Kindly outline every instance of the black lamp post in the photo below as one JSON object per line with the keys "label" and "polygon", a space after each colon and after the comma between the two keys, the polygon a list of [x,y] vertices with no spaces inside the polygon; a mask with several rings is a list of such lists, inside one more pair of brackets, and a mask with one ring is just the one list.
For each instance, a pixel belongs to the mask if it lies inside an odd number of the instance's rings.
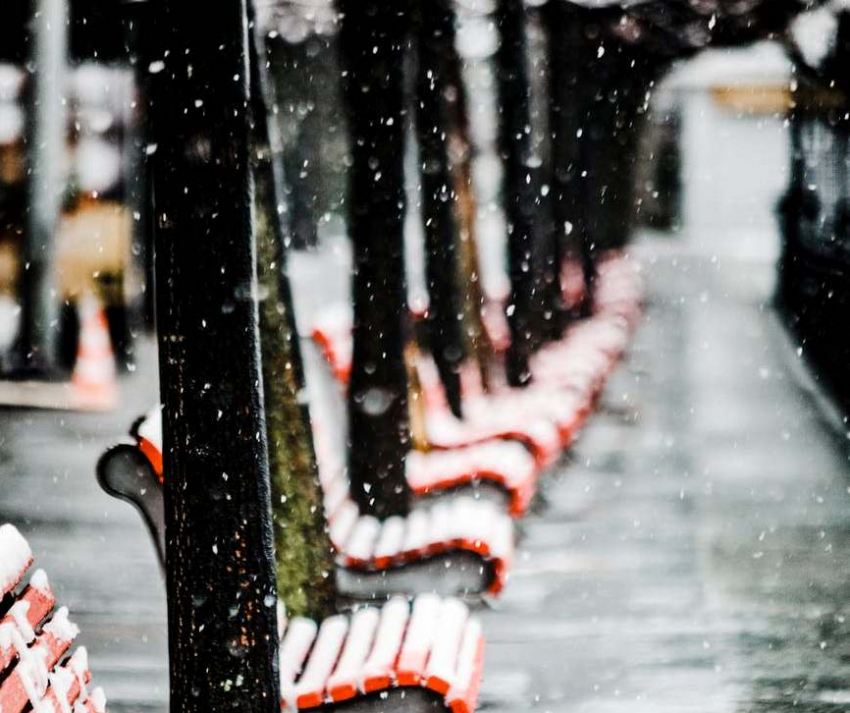
{"label": "black lamp post", "polygon": [[172,711],[246,710],[279,712],[280,702],[277,674],[276,598],[266,438],[260,358],[251,175],[249,67],[245,0],[218,2],[214,13],[202,0],[163,0],[156,19],[162,56],[152,61],[151,116],[156,147],[154,163],[157,299],[164,443],[167,574]]}

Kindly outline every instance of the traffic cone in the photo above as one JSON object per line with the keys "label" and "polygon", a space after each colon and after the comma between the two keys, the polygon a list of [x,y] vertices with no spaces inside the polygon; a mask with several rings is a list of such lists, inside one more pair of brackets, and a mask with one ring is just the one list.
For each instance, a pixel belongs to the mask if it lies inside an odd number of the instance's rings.
{"label": "traffic cone", "polygon": [[114,408],[118,401],[115,361],[104,308],[94,296],[85,295],[78,302],[79,323],[80,325],[77,357],[71,380],[76,404],[81,408],[99,410],[106,410]]}

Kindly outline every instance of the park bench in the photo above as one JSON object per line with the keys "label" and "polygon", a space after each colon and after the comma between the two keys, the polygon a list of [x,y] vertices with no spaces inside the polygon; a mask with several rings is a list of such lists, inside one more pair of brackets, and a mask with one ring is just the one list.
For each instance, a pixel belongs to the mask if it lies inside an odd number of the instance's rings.
{"label": "park bench", "polygon": [[329,709],[337,705],[348,711],[396,711],[449,710],[453,713],[469,713],[475,709],[482,669],[484,642],[480,623],[460,600],[422,593],[411,602],[405,597],[394,597],[379,608],[368,606],[358,608],[353,613],[330,616],[319,625],[306,618],[281,619],[280,671],[282,706],[285,710]]}
{"label": "park bench", "polygon": [[90,675],[85,648],[79,647],[72,655],[68,655],[79,630],[68,618],[68,610],[64,607],[55,610],[55,596],[44,570],[36,570],[25,585],[24,580],[34,560],[29,544],[13,525],[0,525],[0,589],[2,593],[2,614],[0,621],[0,708],[3,713],[21,713],[28,711],[39,713],[106,713],[106,699],[101,689],[88,690]]}
{"label": "park bench", "polygon": [[[451,449],[498,439],[520,441],[533,453],[541,468],[550,464],[571,441],[590,412],[610,373],[625,350],[640,313],[641,280],[637,262],[615,252],[600,259],[594,291],[594,313],[588,318],[571,325],[561,340],[544,347],[532,356],[531,369],[536,383],[525,389],[502,388],[491,394],[483,392],[473,378],[463,378],[465,419],[458,419],[449,411],[434,361],[426,355],[419,355],[416,366],[426,405],[425,427],[431,447]],[[312,335],[336,378],[344,385],[350,375],[352,338],[350,309],[335,305],[322,313],[313,327]]]}
{"label": "park bench", "polygon": [[[437,370],[427,355],[418,355],[416,368],[426,398],[425,427],[429,443],[435,449],[450,449],[497,440],[515,440],[523,444],[534,456],[540,468],[548,467],[559,456],[568,431],[573,433],[576,413],[564,414],[566,405],[550,402],[561,417],[562,429],[545,415],[538,412],[529,414],[527,408],[518,413],[515,402],[508,408],[486,408],[476,412],[476,418],[457,419],[446,406],[438,376],[432,376]],[[319,316],[312,331],[312,335],[332,373],[342,385],[347,384],[351,367],[351,315],[349,310],[334,306]]]}
{"label": "park bench", "polygon": [[[474,710],[480,682],[484,642],[480,624],[459,600],[421,593],[411,603],[404,597],[395,596],[380,608],[368,606],[356,609],[353,613],[333,616],[318,624],[311,619],[279,617],[281,704],[284,710],[332,709],[337,704],[349,711],[417,711],[450,710],[454,713],[468,713]],[[150,456],[159,463],[158,434],[152,419],[144,418],[134,426],[137,445],[122,444],[109,450],[99,464],[99,480],[112,492],[135,504],[141,511],[156,542],[159,555],[164,564],[164,542],[162,526],[161,471],[157,473]],[[330,524],[332,540],[337,543],[345,529],[357,529],[357,513],[352,511],[353,502],[344,498],[344,509]],[[365,557],[362,532],[350,536],[351,548],[344,556],[345,565],[353,567]],[[392,565],[397,559],[379,560],[376,553],[375,566]],[[378,523],[370,517],[369,526]],[[352,572],[347,579],[357,579]],[[412,549],[404,554],[411,558]]]}
{"label": "park bench", "polygon": [[[330,432],[316,428],[317,456],[330,537],[337,551],[341,568],[336,572],[340,592],[356,597],[367,597],[421,591],[436,591],[441,594],[497,594],[503,587],[514,549],[512,519],[501,506],[489,500],[462,496],[442,497],[416,508],[406,517],[391,517],[383,521],[368,515],[362,515],[349,494],[349,485],[341,453],[329,441]],[[110,448],[98,462],[98,479],[106,491],[130,502],[140,510],[162,557],[164,552],[162,501],[162,430],[159,410],[155,409],[134,424],[131,432],[132,440]],[[526,490],[515,496],[524,508],[530,495]],[[448,479],[451,463],[437,473]],[[413,473],[421,467],[414,457]]]}

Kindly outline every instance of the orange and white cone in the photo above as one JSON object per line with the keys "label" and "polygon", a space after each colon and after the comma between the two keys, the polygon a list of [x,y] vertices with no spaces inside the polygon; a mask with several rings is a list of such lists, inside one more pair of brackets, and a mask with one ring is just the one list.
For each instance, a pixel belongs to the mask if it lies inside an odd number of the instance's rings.
{"label": "orange and white cone", "polygon": [[87,295],[81,298],[78,304],[78,309],[80,328],[79,333],[78,354],[71,380],[75,402],[79,407],[87,409],[106,410],[114,408],[118,401],[115,360],[111,344],[105,312],[95,297]]}

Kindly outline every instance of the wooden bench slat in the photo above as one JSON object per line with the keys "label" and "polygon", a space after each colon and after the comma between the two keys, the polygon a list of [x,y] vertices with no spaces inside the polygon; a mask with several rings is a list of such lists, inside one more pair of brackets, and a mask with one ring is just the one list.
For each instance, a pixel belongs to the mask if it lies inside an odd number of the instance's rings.
{"label": "wooden bench slat", "polygon": [[491,535],[494,525],[500,521],[504,522],[505,518],[500,518],[500,511],[490,503],[476,501],[470,498],[458,498],[448,510],[448,538],[458,546],[468,550],[476,552],[483,557],[491,555]]}
{"label": "wooden bench slat", "polygon": [[325,685],[339,657],[349,626],[348,618],[342,615],[338,615],[327,618],[321,623],[316,641],[303,673],[295,685],[295,699],[299,709],[318,707],[324,702]]}
{"label": "wooden bench slat", "polygon": [[454,681],[455,675],[465,623],[468,617],[468,609],[457,599],[447,599],[442,602],[438,618],[434,641],[424,676],[425,684],[428,688],[445,696],[449,691]]}
{"label": "wooden bench slat", "polygon": [[369,654],[372,649],[380,618],[379,610],[373,607],[366,607],[357,611],[352,617],[347,639],[338,663],[333,673],[328,680],[327,687],[328,696],[335,702],[347,700],[356,696],[360,686],[360,675]]}
{"label": "wooden bench slat", "polygon": [[375,544],[381,531],[381,522],[375,517],[366,515],[358,518],[356,523],[346,541],[344,549],[349,562],[356,566],[365,566],[372,558]]}
{"label": "wooden bench slat", "polygon": [[407,520],[399,516],[393,516],[383,522],[380,534],[376,543],[374,552],[375,560],[375,566],[379,569],[387,568],[402,550],[409,518]]}
{"label": "wooden bench slat", "polygon": [[4,671],[10,664],[16,655],[17,649],[14,641],[16,633],[27,645],[35,639],[35,630],[52,610],[55,604],[55,597],[42,570],[38,570],[33,576],[30,582],[0,622],[0,671]]}
{"label": "wooden bench slat", "polygon": [[467,622],[460,648],[457,668],[452,685],[447,694],[446,699],[453,713],[472,713],[475,709],[477,702],[485,644],[480,621],[475,617],[471,617]]}
{"label": "wooden bench slat", "polygon": [[290,621],[282,637],[282,642],[279,654],[279,666],[281,694],[284,706],[293,704],[295,700],[295,682],[304,665],[317,634],[318,626],[313,620],[297,616]]}
{"label": "wooden bench slat", "polygon": [[390,686],[394,679],[394,666],[400,650],[410,610],[407,598],[398,596],[392,598],[382,606],[380,620],[374,645],[361,671],[363,691],[369,692],[381,690]]}
{"label": "wooden bench slat", "polygon": [[0,527],[0,567],[0,590],[4,596],[13,590],[22,580],[33,561],[33,557],[29,544],[16,528],[9,524],[5,524]]}
{"label": "wooden bench slat", "polygon": [[325,491],[324,504],[328,519],[334,519],[338,516],[340,509],[349,499],[348,482],[342,477],[337,477],[329,486]]}
{"label": "wooden bench slat", "polygon": [[85,647],[79,647],[68,661],[49,675],[49,685],[43,700],[36,709],[37,713],[68,713],[77,700],[85,692],[85,687],[91,679],[88,663],[87,653]]}
{"label": "wooden bench slat", "polygon": [[406,528],[401,550],[402,555],[407,558],[417,557],[421,557],[429,543],[430,525],[431,519],[429,510],[415,510],[406,517]]}
{"label": "wooden bench slat", "polygon": [[416,597],[413,603],[412,611],[404,642],[397,661],[396,672],[397,679],[400,685],[413,686],[419,685],[422,680],[435,633],[441,606],[441,599],[435,594],[423,594]]}
{"label": "wooden bench slat", "polygon": [[98,687],[91,691],[85,702],[77,702],[72,713],[106,713],[106,697],[102,688]]}
{"label": "wooden bench slat", "polygon": [[18,661],[7,678],[0,685],[0,709],[5,713],[21,713],[30,701],[37,702],[44,696],[48,682],[48,673],[70,647],[78,632],[78,628],[67,619],[67,608],[61,607],[46,625],[31,647],[18,647]]}
{"label": "wooden bench slat", "polygon": [[339,512],[329,523],[329,535],[332,542],[337,548],[344,551],[346,541],[356,525],[359,517],[359,511],[356,504],[352,500],[348,500],[339,508]]}

